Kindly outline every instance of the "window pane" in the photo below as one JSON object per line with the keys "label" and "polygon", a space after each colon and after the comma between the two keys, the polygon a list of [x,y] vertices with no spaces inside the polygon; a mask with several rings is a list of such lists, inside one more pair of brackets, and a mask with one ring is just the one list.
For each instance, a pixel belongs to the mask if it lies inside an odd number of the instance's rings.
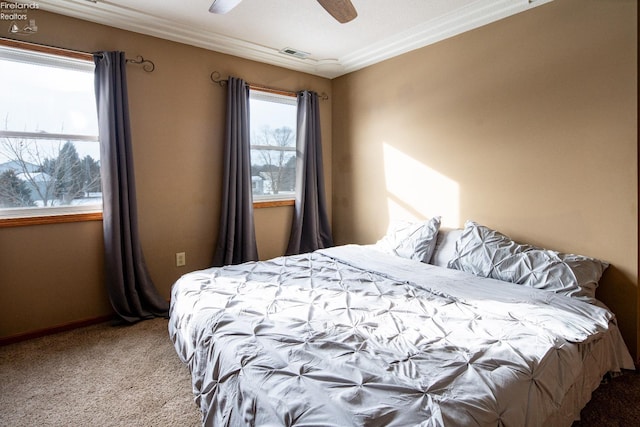
{"label": "window pane", "polygon": [[251,162],[252,180],[254,200],[270,200],[293,199],[295,195],[296,169],[296,117],[297,105],[295,97],[277,95],[252,90],[250,102],[251,138]]}
{"label": "window pane", "polygon": [[11,84],[3,85],[3,94],[0,100],[0,129],[28,132],[41,132],[83,135],[97,135],[97,117],[93,84],[93,64],[87,61],[88,65],[84,70],[60,68],[60,63],[53,66],[14,61],[5,57],[0,49],[0,75],[5,82],[10,80]]}
{"label": "window pane", "polygon": [[99,142],[50,140],[19,138],[0,138],[0,158],[6,159],[0,165],[0,208],[36,208],[60,206],[101,205],[101,191],[99,153]]}
{"label": "window pane", "polygon": [[251,149],[252,167],[253,196],[291,196],[292,199],[295,195],[295,187],[296,155],[295,151],[277,151],[261,149],[261,150]]}
{"label": "window pane", "polygon": [[100,147],[98,139],[97,118],[93,81],[93,63],[49,54],[0,46],[0,79],[12,82],[0,99],[0,112],[2,120],[0,124],[0,218],[38,216],[101,211],[102,203],[100,172]]}

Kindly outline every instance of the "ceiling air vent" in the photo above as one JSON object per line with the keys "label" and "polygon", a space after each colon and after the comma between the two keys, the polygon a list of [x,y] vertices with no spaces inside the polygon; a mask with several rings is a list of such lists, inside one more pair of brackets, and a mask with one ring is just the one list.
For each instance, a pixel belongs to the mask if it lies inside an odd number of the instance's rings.
{"label": "ceiling air vent", "polygon": [[280,50],[279,52],[286,55],[293,56],[300,59],[305,59],[311,54],[306,52],[287,47]]}

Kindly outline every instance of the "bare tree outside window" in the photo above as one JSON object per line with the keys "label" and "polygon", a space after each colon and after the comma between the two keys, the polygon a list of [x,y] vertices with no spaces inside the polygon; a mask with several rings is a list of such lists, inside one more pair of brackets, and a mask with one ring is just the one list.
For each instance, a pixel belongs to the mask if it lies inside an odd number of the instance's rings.
{"label": "bare tree outside window", "polygon": [[[76,200],[80,200],[94,193],[100,193],[100,167],[98,162],[88,155],[80,159],[74,143],[70,141],[48,141],[44,144],[41,140],[32,139],[1,137],[0,142],[0,158],[9,159],[0,164],[0,171],[7,181],[0,181],[0,207],[43,207],[71,205]],[[29,197],[25,197],[25,188]]]}
{"label": "bare tree outside window", "polygon": [[276,195],[283,192],[290,193],[294,192],[295,188],[295,133],[291,128],[285,127],[273,129],[265,125],[258,134],[252,135],[252,176],[258,176],[264,180],[267,185],[263,185],[262,193],[255,191],[253,193],[262,194],[271,194]]}

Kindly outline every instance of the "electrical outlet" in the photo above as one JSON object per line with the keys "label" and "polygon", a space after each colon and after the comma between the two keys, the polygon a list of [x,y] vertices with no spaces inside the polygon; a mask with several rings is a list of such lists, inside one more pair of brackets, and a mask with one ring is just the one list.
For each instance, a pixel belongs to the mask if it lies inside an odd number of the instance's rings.
{"label": "electrical outlet", "polygon": [[186,256],[185,252],[178,252],[180,253],[176,253],[175,258],[176,256],[176,266],[178,267],[185,266],[186,264]]}

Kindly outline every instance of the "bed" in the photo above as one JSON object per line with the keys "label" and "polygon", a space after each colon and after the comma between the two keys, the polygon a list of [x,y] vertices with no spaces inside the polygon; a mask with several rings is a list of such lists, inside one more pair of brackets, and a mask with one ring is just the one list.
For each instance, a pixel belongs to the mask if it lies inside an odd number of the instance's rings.
{"label": "bed", "polygon": [[607,264],[591,258],[555,252],[516,243],[498,232],[470,221],[461,230],[441,230],[438,217],[423,222],[394,224],[380,241],[373,245],[345,245],[294,256],[192,272],[181,277],[172,288],[169,333],[180,359],[190,367],[194,394],[205,426],[571,426],[605,374],[635,368],[621,337],[613,314],[595,298],[595,287]]}

